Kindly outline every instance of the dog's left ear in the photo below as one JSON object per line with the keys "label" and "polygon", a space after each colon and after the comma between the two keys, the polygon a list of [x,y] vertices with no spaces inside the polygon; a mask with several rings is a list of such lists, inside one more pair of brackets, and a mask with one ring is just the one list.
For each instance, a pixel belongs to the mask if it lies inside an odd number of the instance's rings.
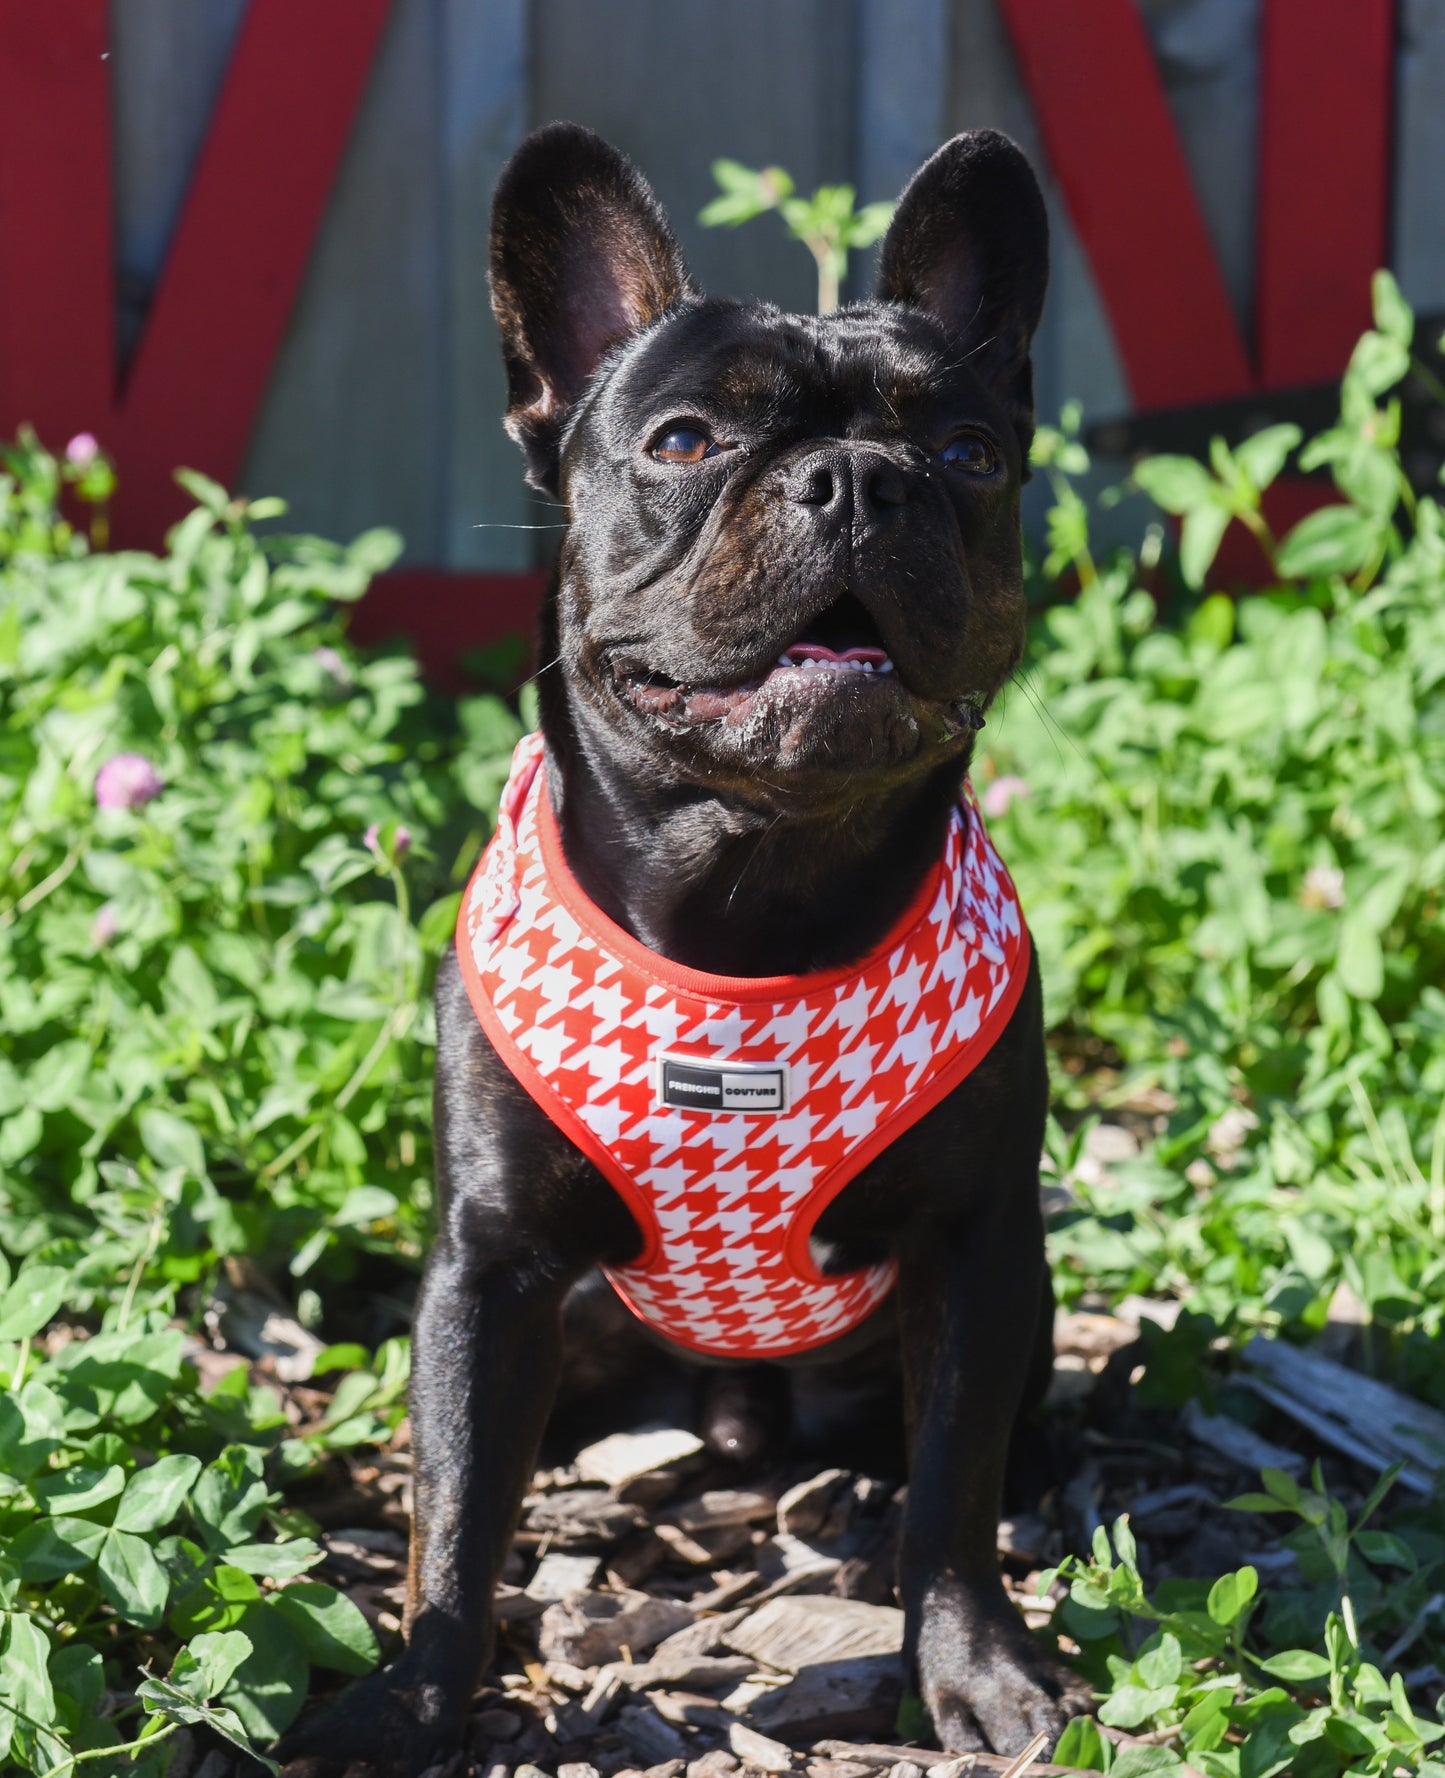
{"label": "dog's left ear", "polygon": [[903,192],[881,249],[877,298],[918,307],[934,315],[960,341],[976,374],[1005,401],[1018,432],[1026,463],[1033,427],[1033,390],[1029,346],[1040,317],[1048,276],[1048,222],[1042,195],[1027,158],[1013,142],[996,131],[982,130],[956,135],[920,168]]}
{"label": "dog's left ear", "polygon": [[537,130],[520,145],[502,174],[493,203],[490,251],[490,285],[508,379],[507,429],[525,452],[529,483],[545,492],[557,492],[559,440],[567,414],[609,348],[653,322],[691,293],[685,262],[663,210],[644,179],[623,155],[588,129],[563,122]]}

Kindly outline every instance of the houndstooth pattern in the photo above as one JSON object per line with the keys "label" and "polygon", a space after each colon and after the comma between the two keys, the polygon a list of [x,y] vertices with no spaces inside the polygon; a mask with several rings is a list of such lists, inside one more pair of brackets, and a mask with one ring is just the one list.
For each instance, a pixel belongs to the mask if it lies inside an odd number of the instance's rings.
{"label": "houndstooth pattern", "polygon": [[[464,896],[457,942],[472,1003],[514,1074],[619,1187],[650,1241],[643,1260],[607,1274],[625,1301],[650,1327],[688,1347],[718,1355],[772,1357],[810,1349],[855,1326],[889,1293],[897,1270],[893,1261],[834,1277],[816,1273],[804,1239],[828,1199],[878,1150],[878,1132],[905,1128],[946,1070],[951,1084],[986,1052],[1012,1007],[1028,962],[1028,940],[1014,886],[988,838],[971,796],[953,815],[932,899],[916,922],[851,971],[783,982],[775,999],[750,997],[747,984],[703,979],[629,946],[572,883],[550,881],[538,830],[545,794],[541,737],[531,734],[517,746],[496,833]],[[657,1056],[663,1052],[701,1061],[787,1062],[792,1092],[784,1113],[726,1112],[661,1106],[656,1100]]]}

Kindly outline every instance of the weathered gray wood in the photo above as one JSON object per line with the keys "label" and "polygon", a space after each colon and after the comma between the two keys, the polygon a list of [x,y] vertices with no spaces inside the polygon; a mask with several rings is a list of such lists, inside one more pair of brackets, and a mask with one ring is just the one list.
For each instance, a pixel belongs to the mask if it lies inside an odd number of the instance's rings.
{"label": "weathered gray wood", "polygon": [[529,495],[523,480],[521,455],[502,429],[505,385],[486,281],[491,194],[504,163],[529,127],[530,17],[527,0],[436,0],[439,7],[444,280],[448,358],[443,417],[445,501],[441,545],[445,562],[454,567],[521,571],[546,558],[538,543],[555,535],[525,528],[558,516]]}
{"label": "weathered gray wood", "polygon": [[445,214],[440,175],[440,120],[434,85],[442,47],[435,0],[395,0],[253,437],[242,481],[246,493],[284,493],[292,503],[291,524],[346,538],[373,524],[394,525],[403,535],[411,561],[444,561],[445,456],[443,423],[450,380],[446,344],[446,295],[441,252]]}
{"label": "weathered gray wood", "polygon": [[1400,1484],[1428,1496],[1445,1461],[1445,1414],[1401,1394],[1390,1386],[1308,1351],[1257,1334],[1244,1349],[1244,1383],[1323,1441],[1373,1469],[1381,1470],[1401,1462]]}
{"label": "weathered gray wood", "polygon": [[803,189],[849,180],[853,170],[854,9],[831,0],[730,0],[726,6],[679,5],[676,0],[533,0],[533,120],[569,118],[597,130],[637,160],[672,215],[694,276],[714,294],[765,297],[791,309],[812,309],[817,284],[810,257],[787,237],[779,218],[768,216],[736,229],[703,230],[696,214],[715,192],[709,165],[718,156],[787,167]]}
{"label": "weathered gray wood", "polygon": [[205,137],[246,0],[213,0],[200,7],[191,0],[111,0],[109,13],[114,205],[117,269],[118,344],[123,363],[135,345],[158,279],[187,189],[193,161]]}
{"label": "weathered gray wood", "polygon": [[780,1671],[795,1673],[802,1667],[817,1663],[897,1653],[902,1647],[903,1613],[895,1608],[821,1596],[786,1596],[773,1600],[728,1632],[724,1639],[727,1646]]}

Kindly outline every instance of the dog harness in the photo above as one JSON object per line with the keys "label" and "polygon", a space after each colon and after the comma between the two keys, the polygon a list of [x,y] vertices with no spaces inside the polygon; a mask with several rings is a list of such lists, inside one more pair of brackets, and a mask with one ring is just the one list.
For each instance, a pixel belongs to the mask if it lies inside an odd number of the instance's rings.
{"label": "dog harness", "polygon": [[823,1209],[865,1165],[948,1093],[987,1053],[1008,1020],[1027,978],[1030,944],[1014,886],[987,835],[969,786],[949,823],[944,855],[893,930],[863,961],[810,975],[729,979],[678,966],[646,948],[592,905],[567,867],[547,793],[541,736],[533,733],[517,745],[495,833],[464,894],[456,932],[460,966],[473,1009],[502,1060],[553,1122],[598,1166],[628,1204],[644,1239],[639,1258],[606,1274],[628,1307],[653,1330],[694,1351],[736,1357],[778,1357],[818,1346],[859,1324],[893,1288],[896,1261],[826,1276],[812,1261],[808,1240]]}

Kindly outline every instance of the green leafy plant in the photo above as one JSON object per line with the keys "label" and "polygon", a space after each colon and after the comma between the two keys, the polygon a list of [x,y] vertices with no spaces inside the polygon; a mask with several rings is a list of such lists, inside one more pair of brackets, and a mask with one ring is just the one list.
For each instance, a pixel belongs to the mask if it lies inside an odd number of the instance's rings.
{"label": "green leafy plant", "polygon": [[[1352,1596],[1357,1580],[1378,1604],[1382,1589],[1374,1567],[1416,1569],[1416,1555],[1406,1540],[1365,1528],[1395,1479],[1387,1473],[1351,1523],[1340,1502],[1329,1497],[1317,1468],[1311,1490],[1279,1471],[1263,1472],[1265,1491],[1230,1503],[1242,1510],[1292,1514],[1301,1521],[1292,1543],[1305,1586],[1276,1588],[1265,1611],[1257,1570],[1249,1565],[1210,1581],[1169,1580],[1150,1593],[1139,1570],[1138,1551],[1127,1517],[1096,1533],[1090,1559],[1071,1557],[1038,1580],[1041,1594],[1061,1580],[1069,1590],[1053,1617],[1056,1627],[1082,1646],[1084,1663],[1105,1693],[1097,1723],[1148,1740],[1119,1750],[1090,1718],[1071,1723],[1056,1752],[1056,1761],[1120,1775],[1200,1771],[1212,1778],[1268,1778],[1277,1771],[1322,1778],[1341,1773],[1419,1773],[1421,1778],[1441,1778],[1445,1765],[1427,1756],[1445,1728],[1416,1714],[1398,1672],[1387,1677],[1370,1652]],[[1315,1646],[1288,1646],[1269,1633],[1275,1622]]]}
{"label": "green leafy plant", "polygon": [[699,214],[704,226],[737,226],[775,209],[779,212],[791,235],[806,247],[816,263],[818,282],[818,312],[825,315],[836,309],[850,251],[870,246],[884,235],[894,207],[889,203],[873,203],[857,208],[855,189],[849,185],[821,186],[808,199],[797,195],[793,178],[780,166],[754,170],[730,159],[718,159],[711,168],[721,191]]}

